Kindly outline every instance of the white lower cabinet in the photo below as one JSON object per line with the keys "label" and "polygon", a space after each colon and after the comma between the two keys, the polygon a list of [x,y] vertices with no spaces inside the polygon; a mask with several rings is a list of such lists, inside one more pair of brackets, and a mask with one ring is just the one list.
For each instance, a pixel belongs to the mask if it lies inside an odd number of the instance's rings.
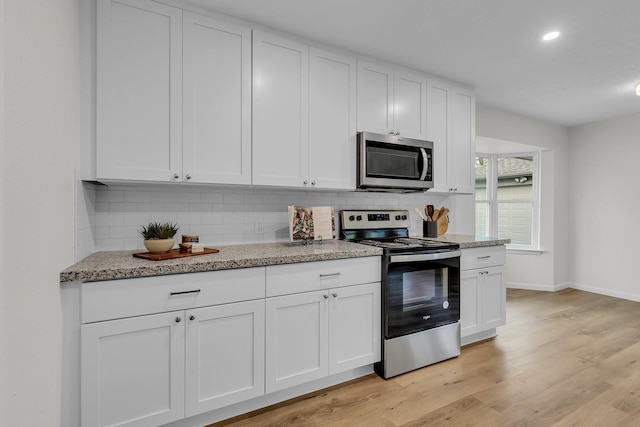
{"label": "white lower cabinet", "polygon": [[[64,291],[66,319],[65,339],[69,347],[77,348],[80,360],[76,384],[71,384],[67,394],[80,396],[80,403],[66,402],[72,426],[94,427],[103,426],[152,427],[174,422],[178,425],[193,425],[194,420],[213,418],[217,421],[242,412],[242,402],[261,407],[296,395],[289,389],[280,397],[262,395],[341,373],[348,374],[380,360],[380,256],[218,271],[115,280],[77,284],[77,295],[72,288]],[[179,421],[197,415],[201,418]],[[79,357],[70,352],[65,356]]]}
{"label": "white lower cabinet", "polygon": [[184,311],[179,311],[86,324],[81,326],[81,426],[155,426],[170,422],[184,417],[184,322],[175,321],[184,317]]}
{"label": "white lower cabinet", "polygon": [[114,320],[82,325],[82,426],[155,426],[212,410],[264,394],[264,299],[238,303]]}
{"label": "white lower cabinet", "polygon": [[461,327],[462,344],[467,344],[496,335],[495,328],[506,323],[506,290],[504,276],[504,265],[505,253],[504,245],[486,248],[463,249],[461,260],[461,287],[460,291]]}
{"label": "white lower cabinet", "polygon": [[380,286],[381,267],[379,257],[325,261],[266,267],[266,392],[270,393],[351,369],[380,361],[380,335],[381,309]]}
{"label": "white lower cabinet", "polygon": [[[118,280],[83,284],[80,352],[81,364],[81,425],[86,427],[101,426],[156,426],[220,408],[264,394],[264,319],[265,313],[264,268],[247,269]],[[175,309],[164,312],[168,306]]]}
{"label": "white lower cabinet", "polygon": [[264,300],[257,300],[196,309],[187,311],[185,381],[186,406],[185,411],[187,417],[219,408],[264,394],[264,321],[265,309]]}
{"label": "white lower cabinet", "polygon": [[266,316],[266,392],[270,393],[350,369],[380,361],[380,282],[275,297],[266,299]]}

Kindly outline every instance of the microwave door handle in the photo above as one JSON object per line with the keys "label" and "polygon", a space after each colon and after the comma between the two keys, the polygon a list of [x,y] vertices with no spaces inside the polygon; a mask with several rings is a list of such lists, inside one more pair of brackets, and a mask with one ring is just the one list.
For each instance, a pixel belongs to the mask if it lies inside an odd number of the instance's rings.
{"label": "microwave door handle", "polygon": [[428,170],[429,163],[427,155],[425,148],[420,148],[421,156],[422,154],[423,164],[423,169],[420,177],[420,181],[424,181],[426,179],[426,175]]}

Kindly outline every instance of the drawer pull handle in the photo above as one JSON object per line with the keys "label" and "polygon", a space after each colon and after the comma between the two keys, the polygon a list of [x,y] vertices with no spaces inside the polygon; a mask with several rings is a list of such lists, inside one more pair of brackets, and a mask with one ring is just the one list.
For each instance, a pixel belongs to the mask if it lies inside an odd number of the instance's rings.
{"label": "drawer pull handle", "polygon": [[488,259],[492,257],[489,255],[490,256],[485,256],[477,257],[478,260],[484,259]]}
{"label": "drawer pull handle", "polygon": [[338,296],[338,294],[334,292],[333,294],[332,292],[332,296],[335,298],[339,297]]}
{"label": "drawer pull handle", "polygon": [[341,274],[340,272],[335,272],[337,273],[325,274],[320,274],[319,277],[322,278],[338,276],[342,275]]}
{"label": "drawer pull handle", "polygon": [[180,295],[184,294],[199,293],[202,291],[200,289],[196,289],[196,290],[185,291],[173,292],[170,293],[170,296]]}
{"label": "drawer pull handle", "polygon": [[323,294],[323,298],[326,299],[330,298],[329,297],[329,295],[327,294]]}
{"label": "drawer pull handle", "polygon": [[196,316],[194,315],[190,315],[189,320],[190,320],[192,321],[196,319]]}
{"label": "drawer pull handle", "polygon": [[175,318],[175,322],[178,323],[180,323],[182,319],[180,318],[182,317],[178,316]]}

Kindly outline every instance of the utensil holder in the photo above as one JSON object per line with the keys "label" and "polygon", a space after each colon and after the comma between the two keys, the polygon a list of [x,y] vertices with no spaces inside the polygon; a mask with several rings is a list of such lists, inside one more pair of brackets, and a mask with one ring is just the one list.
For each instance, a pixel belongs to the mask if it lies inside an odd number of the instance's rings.
{"label": "utensil holder", "polygon": [[423,237],[433,238],[437,238],[438,236],[438,225],[437,221],[423,221]]}

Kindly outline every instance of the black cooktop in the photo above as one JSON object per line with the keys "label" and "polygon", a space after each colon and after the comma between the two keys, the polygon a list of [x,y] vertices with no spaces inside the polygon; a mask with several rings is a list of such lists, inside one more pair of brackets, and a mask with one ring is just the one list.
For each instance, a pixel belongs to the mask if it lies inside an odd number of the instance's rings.
{"label": "black cooktop", "polygon": [[431,239],[410,237],[409,230],[411,223],[410,213],[406,210],[371,210],[349,211],[340,211],[341,226],[340,239],[352,242],[383,248],[385,254],[412,253],[425,253],[449,251],[459,249],[459,245],[455,243],[444,242]]}

